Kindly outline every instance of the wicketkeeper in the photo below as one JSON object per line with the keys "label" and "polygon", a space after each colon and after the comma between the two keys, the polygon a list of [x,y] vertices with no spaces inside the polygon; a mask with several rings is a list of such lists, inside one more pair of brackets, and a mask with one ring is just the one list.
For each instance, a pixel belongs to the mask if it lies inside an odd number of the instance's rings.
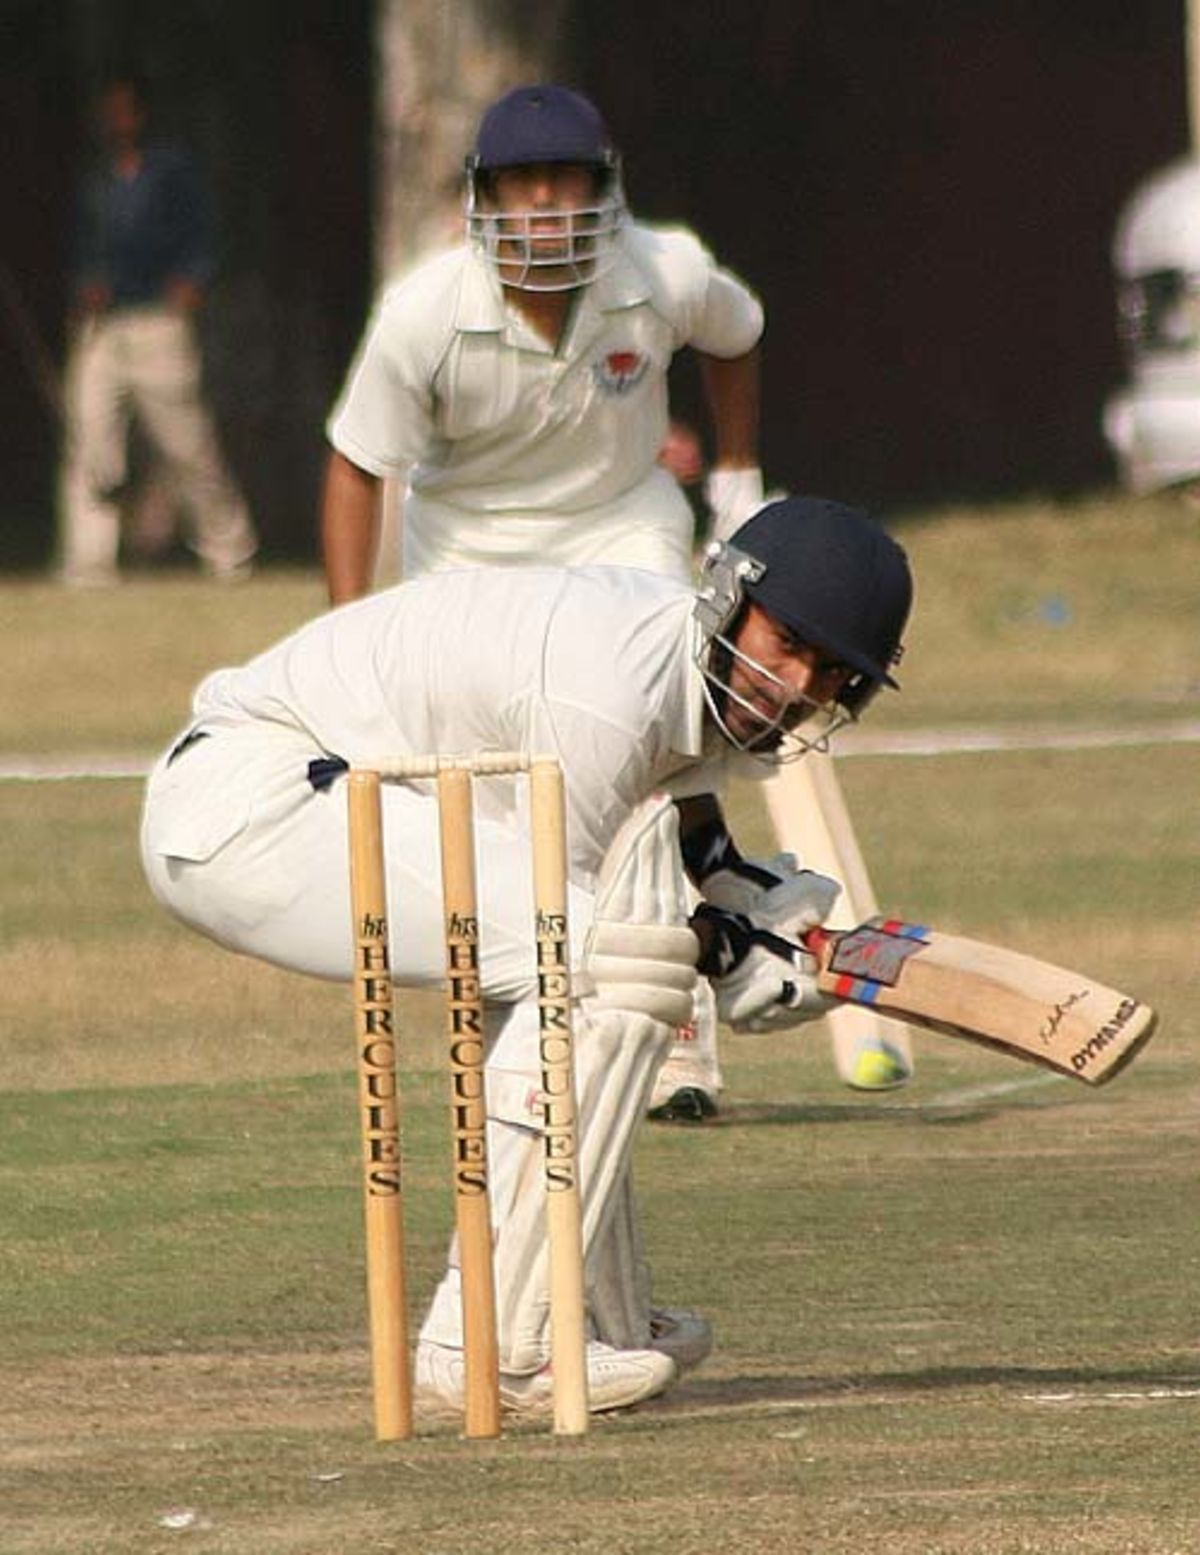
{"label": "wicketkeeper", "polygon": [[[320,977],[348,979],[353,958],[344,770],[401,756],[519,750],[558,757],[566,780],[572,945],[577,977],[578,1160],[583,1199],[591,1408],[612,1409],[655,1395],[709,1351],[712,1330],[695,1312],[655,1307],[637,1229],[630,1174],[632,1140],[659,1067],[701,975],[711,980],[721,1017],[736,1028],[790,1028],[825,1012],[811,960],[786,938],[826,918],[839,886],[783,857],[763,863],[742,859],[722,820],[720,789],[737,765],[795,760],[855,717],[891,678],[912,599],[903,550],[866,514],[818,498],[792,498],[766,506],[708,556],[700,587],[627,568],[467,570],[418,578],[320,617],[243,667],[216,671],[196,691],[191,722],[157,764],[146,791],[142,853],[152,890],[174,914],[232,949]],[[551,1402],[537,1008],[529,892],[529,820],[514,784],[478,780],[482,982],[492,1022],[486,1074],[503,1403],[517,1410]],[[444,971],[436,801],[426,781],[384,787],[386,864],[397,983],[437,986]],[[416,1363],[418,1389],[455,1408],[462,1404],[463,1374],[458,1271],[453,1258],[422,1327]]]}
{"label": "wicketkeeper", "polygon": [[[754,293],[683,227],[652,227],[631,217],[624,197],[621,158],[598,108],[580,92],[551,83],[517,87],[494,103],[482,118],[466,168],[465,240],[385,286],[328,423],[331,449],[322,508],[323,555],[333,604],[368,592],[380,530],[382,482],[403,483],[403,577],[462,566],[615,564],[694,579],[694,510],[659,456],[668,435],[668,371],[675,355],[688,347],[697,358],[716,452],[706,487],[718,534],[727,535],[763,502],[763,479],[758,464],[759,354],[764,311]],[[703,997],[685,1024],[661,1101],[684,1089],[693,1105],[712,1109],[721,1084],[712,1001]]]}

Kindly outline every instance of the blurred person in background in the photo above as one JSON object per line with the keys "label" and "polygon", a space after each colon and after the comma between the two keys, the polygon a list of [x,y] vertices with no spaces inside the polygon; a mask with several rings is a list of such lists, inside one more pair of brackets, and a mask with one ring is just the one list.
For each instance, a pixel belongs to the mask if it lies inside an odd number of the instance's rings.
{"label": "blurred person in background", "polygon": [[65,392],[65,450],[60,485],[60,567],[63,582],[83,587],[117,581],[123,498],[130,484],[130,435],[134,419],[186,513],[189,545],[209,575],[229,581],[247,575],[258,541],[246,502],[226,466],[204,394],[196,321],[214,265],[209,202],[196,162],[185,149],[148,140],[149,100],[145,81],[132,69],[108,75],[97,94],[96,123],[101,152],[81,181],[75,203],[70,275],[71,313]]}

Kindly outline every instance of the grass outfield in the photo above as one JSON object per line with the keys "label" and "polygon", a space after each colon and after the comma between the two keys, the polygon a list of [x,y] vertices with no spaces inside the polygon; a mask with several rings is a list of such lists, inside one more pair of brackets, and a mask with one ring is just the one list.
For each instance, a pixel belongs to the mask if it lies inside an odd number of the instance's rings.
{"label": "grass outfield", "polygon": [[[1199,958],[1196,954],[1200,745],[845,759],[841,776],[880,897],[891,909],[1087,969],[1160,1007],[1160,1034],[1113,1085],[1095,1091],[944,1038],[918,1037],[915,1082],[890,1096],[860,1097],[838,1084],[822,1033],[724,1038],[725,1109],[712,1127],[643,1129],[636,1166],[658,1296],[706,1310],[719,1334],[715,1355],[662,1402],[601,1422],[578,1444],[526,1425],[495,1443],[465,1444],[444,1424],[403,1445],[372,1441],[348,993],[226,955],[166,919],[144,891],[135,853],[139,784],[125,780],[0,782],[6,868],[0,878],[0,1290],[0,1555],[152,1555],[182,1547],[212,1555],[336,1555],[347,1552],[634,1555],[887,1551],[889,1555],[1183,1555],[1197,1550],[1193,1465],[1200,1410]],[[870,727],[1171,725],[1200,716],[1200,520],[1186,509],[1096,501],[916,515],[903,529],[920,590],[902,697],[881,703]],[[0,756],[152,749],[184,721],[191,684],[210,666],[244,657],[321,606],[313,575],[280,572],[225,591],[184,577],[139,580],[108,594],[67,595],[39,583],[0,584],[17,665],[0,700]],[[437,1000],[402,997],[414,1307],[430,1293],[451,1223]],[[746,838],[768,844],[749,788],[733,801]]]}

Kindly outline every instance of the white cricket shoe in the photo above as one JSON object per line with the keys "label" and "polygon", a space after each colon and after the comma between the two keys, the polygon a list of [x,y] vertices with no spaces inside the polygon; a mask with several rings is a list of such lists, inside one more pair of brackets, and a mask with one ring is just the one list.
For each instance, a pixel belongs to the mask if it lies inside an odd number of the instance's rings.
{"label": "white cricket shoe", "polygon": [[650,1311],[650,1347],[673,1360],[677,1368],[682,1371],[700,1364],[711,1352],[713,1344],[713,1328],[706,1318],[689,1309],[652,1307]]}
{"label": "white cricket shoe", "polygon": [[[596,1413],[632,1406],[664,1391],[678,1378],[677,1366],[671,1356],[654,1348],[643,1350],[620,1350],[591,1339],[586,1348],[589,1412]],[[464,1352],[423,1340],[416,1346],[415,1391],[426,1402],[459,1412],[464,1407]],[[549,1363],[530,1375],[500,1372],[500,1395],[503,1408],[522,1414],[549,1413],[553,1408],[553,1381]]]}

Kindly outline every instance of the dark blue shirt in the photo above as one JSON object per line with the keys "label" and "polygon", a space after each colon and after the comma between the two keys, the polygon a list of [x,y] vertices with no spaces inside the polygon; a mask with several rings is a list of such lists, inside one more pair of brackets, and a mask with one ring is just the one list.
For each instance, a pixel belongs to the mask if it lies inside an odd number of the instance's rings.
{"label": "dark blue shirt", "polygon": [[126,179],[107,165],[99,167],[84,180],[77,202],[72,275],[75,288],[89,282],[109,286],[114,307],[160,302],[168,281],[183,277],[202,285],[210,278],[213,267],[210,211],[206,193],[195,161],[182,149],[161,145],[146,147],[138,173]]}

